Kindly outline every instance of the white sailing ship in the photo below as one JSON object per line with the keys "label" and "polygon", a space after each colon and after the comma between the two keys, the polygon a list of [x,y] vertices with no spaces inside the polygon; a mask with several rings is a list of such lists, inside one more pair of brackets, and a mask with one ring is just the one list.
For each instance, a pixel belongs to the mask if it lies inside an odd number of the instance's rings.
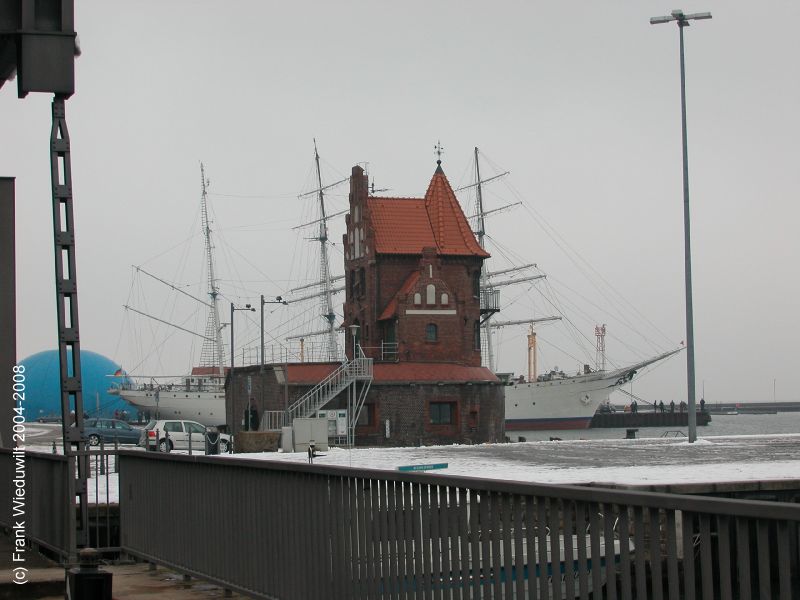
{"label": "white sailing ship", "polygon": [[[485,366],[496,371],[492,331],[503,327],[525,325],[530,327],[528,338],[528,375],[515,378],[513,373],[497,374],[505,384],[505,427],[507,431],[523,431],[549,429],[583,429],[589,427],[591,420],[601,403],[607,402],[613,391],[631,380],[637,372],[680,351],[681,347],[623,367],[606,370],[604,351],[594,370],[585,364],[579,373],[569,375],[556,368],[544,374],[538,374],[536,333],[533,326],[538,323],[561,320],[561,315],[508,321],[497,321],[490,316],[482,324],[482,354]],[[545,275],[531,270],[537,265],[530,264],[491,272],[485,261],[481,276],[482,297],[495,294],[500,287],[544,279]],[[477,148],[475,148],[475,163],[476,183],[470,186],[475,188],[477,211],[474,217],[475,231],[479,243],[483,248],[486,234],[485,216],[510,208],[515,204],[484,211],[482,184],[504,176],[507,172],[481,180]],[[502,274],[506,279],[495,279]]]}
{"label": "white sailing ship", "polygon": [[182,376],[153,376],[129,375],[130,382],[112,387],[108,393],[117,394],[132,405],[142,414],[152,418],[193,420],[209,427],[226,424],[224,383],[226,370],[223,364],[223,346],[217,300],[219,293],[216,279],[207,200],[207,180],[201,163],[202,194],[201,199],[201,215],[205,249],[209,301],[203,301],[139,268],[136,270],[147,275],[202,304],[209,308],[205,334],[201,335],[172,323],[168,323],[129,306],[124,308],[201,337],[203,341],[199,365],[192,368],[189,374]]}
{"label": "white sailing ship", "polygon": [[[527,379],[509,374],[498,374],[505,383],[505,424],[508,431],[547,429],[579,429],[587,427],[600,404],[607,401],[613,391],[632,379],[638,371],[678,352],[681,348],[660,354],[624,367],[607,370],[603,364],[592,370],[586,365],[580,373],[569,375],[557,369],[540,375],[537,371],[536,323],[560,320],[560,315],[511,321],[486,320],[483,325],[482,340],[485,365],[494,369],[494,353],[491,331],[502,327],[527,324],[531,327],[528,339],[529,366]],[[180,377],[148,377],[144,383],[127,385],[113,390],[141,411],[164,418],[191,419],[207,425],[221,425],[225,423],[225,407],[223,349],[217,305],[217,294],[207,203],[206,183],[201,164],[202,184],[202,213],[208,276],[208,322],[199,366],[193,368],[190,374]],[[332,295],[343,290],[343,286],[334,289],[333,282],[343,278],[331,275],[326,252],[328,222],[322,191],[332,186],[323,186],[319,169],[319,156],[314,145],[318,188],[312,193],[318,196],[321,218],[311,224],[319,225],[319,235],[315,239],[321,246],[320,280],[316,283],[291,290],[296,293],[313,286],[318,290],[306,296],[296,296],[291,302],[320,298],[326,325],[322,330],[286,337],[287,341],[300,340],[299,360],[303,363],[303,342],[319,334],[325,338],[322,360],[336,361],[340,356],[335,325]],[[542,273],[530,274],[533,264],[491,272],[485,266],[481,279],[482,295],[494,295],[499,287],[546,278]],[[495,176],[481,181],[476,147],[476,182],[473,186],[477,192],[476,235],[480,245],[484,246],[485,216],[509,207],[484,211],[482,199],[482,184],[502,176]],[[496,278],[501,275],[512,276],[502,281]]]}

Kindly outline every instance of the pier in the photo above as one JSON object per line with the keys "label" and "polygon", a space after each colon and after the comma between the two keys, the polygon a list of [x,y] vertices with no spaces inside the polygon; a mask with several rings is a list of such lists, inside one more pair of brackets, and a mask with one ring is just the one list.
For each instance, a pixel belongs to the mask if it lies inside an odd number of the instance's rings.
{"label": "pier", "polygon": [[[590,428],[628,428],[651,427],[686,427],[688,423],[688,412],[623,412],[599,412],[595,414],[590,423]],[[698,426],[706,426],[712,420],[709,411],[698,411],[696,422]]]}

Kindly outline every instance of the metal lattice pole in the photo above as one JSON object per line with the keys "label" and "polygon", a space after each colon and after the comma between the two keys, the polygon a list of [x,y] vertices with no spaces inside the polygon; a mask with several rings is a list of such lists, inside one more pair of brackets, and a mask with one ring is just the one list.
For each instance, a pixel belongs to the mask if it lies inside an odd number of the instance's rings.
{"label": "metal lattice pole", "polygon": [[[69,458],[69,504],[66,508],[70,535],[68,550],[70,563],[77,561],[77,546],[86,546],[88,542],[88,522],[87,481],[89,466],[86,441],[84,435],[84,415],[82,393],[75,248],[70,149],[70,144],[65,115],[65,98],[61,95],[55,95],[52,105],[52,123],[50,143],[53,221],[54,233],[56,299],[57,310],[63,442],[65,455]],[[73,505],[77,496],[79,509],[76,515]]]}

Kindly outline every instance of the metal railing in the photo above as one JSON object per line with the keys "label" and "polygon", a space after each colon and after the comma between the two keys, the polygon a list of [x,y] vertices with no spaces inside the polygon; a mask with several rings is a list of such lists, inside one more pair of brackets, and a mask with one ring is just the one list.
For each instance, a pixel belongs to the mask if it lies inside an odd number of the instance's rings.
{"label": "metal railing", "polygon": [[[74,544],[74,532],[70,532],[68,486],[70,470],[75,471],[75,458],[57,454],[55,444],[53,453],[32,452],[14,453],[6,449],[0,449],[0,493],[10,501],[1,504],[0,525],[11,528],[17,523],[24,522],[24,534],[27,539],[66,561]],[[118,460],[118,446],[101,444],[100,448],[95,446],[86,451],[89,458],[87,486],[88,518],[87,528],[90,546],[104,552],[118,552],[118,490],[117,486]],[[15,474],[24,480],[24,496],[15,496]],[[73,510],[78,510],[73,498]],[[15,503],[11,501],[14,496],[19,500]]]}
{"label": "metal railing", "polygon": [[359,357],[351,361],[343,363],[329,375],[300,398],[287,408],[286,424],[290,425],[295,418],[307,418],[313,415],[321,408],[341,392],[356,381],[372,381],[373,363],[372,359],[364,357],[363,352],[359,347]]}
{"label": "metal railing", "polygon": [[[798,529],[800,506],[783,503],[735,500],[584,487],[515,483],[469,478],[232,459],[126,453],[121,455],[122,543],[124,551],[258,598],[568,598],[643,599],[714,598],[733,599],[798,597]],[[165,489],[181,490],[181,494],[164,494]]]}
{"label": "metal railing", "polygon": [[[327,339],[320,341],[314,341],[314,338],[310,337],[302,341],[298,339],[288,340],[281,344],[273,344],[265,346],[264,363],[269,364],[316,362],[330,362],[330,347]],[[237,350],[237,365],[249,366],[261,364],[260,346],[253,345]],[[340,333],[338,337],[337,354],[340,357],[344,356],[344,334]]]}
{"label": "metal railing", "polygon": [[481,288],[480,293],[480,309],[481,313],[491,312],[490,313],[498,312],[500,309],[500,290],[489,288]]}
{"label": "metal railing", "polygon": [[287,414],[285,410],[277,411],[268,411],[263,411],[260,426],[260,431],[280,431],[282,427],[287,425]]}

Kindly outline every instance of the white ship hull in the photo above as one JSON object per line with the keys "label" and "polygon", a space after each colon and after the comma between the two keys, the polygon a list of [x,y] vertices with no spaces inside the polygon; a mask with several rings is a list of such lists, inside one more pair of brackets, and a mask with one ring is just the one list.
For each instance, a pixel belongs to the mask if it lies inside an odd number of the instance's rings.
{"label": "white ship hull", "polygon": [[600,404],[605,401],[616,388],[631,380],[638,370],[648,365],[663,359],[679,351],[675,350],[625,368],[608,371],[601,371],[547,381],[527,382],[518,382],[505,386],[505,430],[512,431],[554,429],[584,429],[589,427],[591,420]]}
{"label": "white ship hull", "polygon": [[208,389],[197,389],[193,386],[187,390],[185,386],[173,385],[157,390],[152,386],[140,386],[134,389],[113,389],[108,392],[118,394],[125,400],[142,412],[149,412],[150,418],[192,420],[207,426],[217,426],[226,424],[225,405],[225,394],[224,389],[216,385]]}

